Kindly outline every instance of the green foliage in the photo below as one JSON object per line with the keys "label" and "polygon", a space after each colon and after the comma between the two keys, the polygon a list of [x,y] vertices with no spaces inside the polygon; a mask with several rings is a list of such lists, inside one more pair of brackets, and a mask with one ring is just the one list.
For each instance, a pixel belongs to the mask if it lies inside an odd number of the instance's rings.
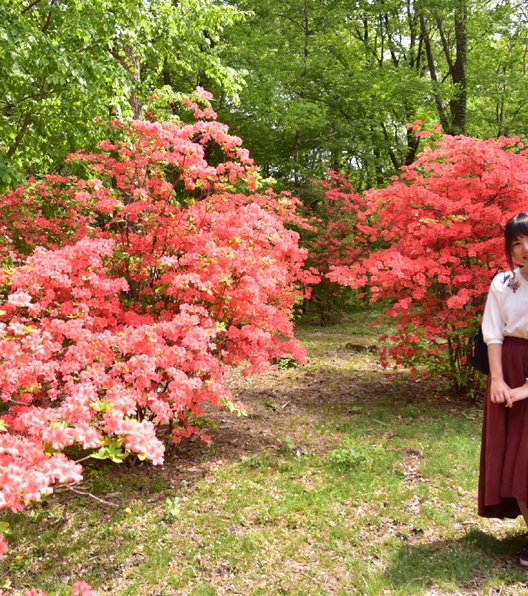
{"label": "green foliage", "polygon": [[485,137],[524,135],[528,129],[528,97],[526,92],[528,80],[526,57],[528,49],[528,25],[524,11],[525,7],[517,3],[501,1],[489,4],[487,10],[481,10],[476,18],[471,18],[468,24],[470,37],[473,43],[472,54],[477,58],[468,62],[468,85],[471,91],[468,98],[468,134],[475,136]]}
{"label": "green foliage", "polygon": [[[445,132],[463,132],[454,128],[452,109],[463,89],[467,95],[466,131],[473,135],[523,134],[527,127],[528,101],[525,58],[527,43],[525,9],[522,3],[476,0],[387,0],[383,2],[314,0],[236,0],[235,5],[253,14],[230,31],[229,61],[245,72],[247,84],[240,93],[241,103],[236,107],[227,102],[221,104],[222,117],[244,140],[259,164],[284,186],[291,187],[304,199],[310,192],[308,180],[312,177],[321,178],[326,168],[348,171],[357,190],[382,185],[403,165],[411,163],[418,149],[418,142],[405,128],[404,124],[420,119],[428,126],[436,122],[443,123]],[[457,33],[463,34],[467,55],[462,52]],[[456,79],[463,63],[465,80]],[[460,15],[465,15],[464,27],[460,30]]]}
{"label": "green foliage", "polygon": [[165,508],[166,513],[169,518],[175,519],[181,516],[181,510],[180,499],[177,497],[172,497],[174,498],[167,497],[164,502]]}
{"label": "green foliage", "polygon": [[97,120],[107,121],[110,116],[138,115],[141,105],[155,89],[167,84],[180,91],[191,91],[205,77],[235,98],[241,78],[221,57],[224,30],[242,16],[237,9],[213,0],[150,0],[146,2],[131,0],[106,0],[55,2],[12,0],[0,4],[0,190],[13,186],[28,175],[37,175],[53,170],[57,172],[66,155],[82,146],[88,149],[105,136]]}
{"label": "green foliage", "polygon": [[321,326],[337,325],[342,323],[347,313],[360,308],[364,308],[364,302],[359,296],[359,292],[355,290],[334,283],[323,277],[320,283],[313,287],[312,292],[312,299],[308,308],[314,308],[318,315]]}
{"label": "green foliage", "polygon": [[[403,124],[418,117],[418,106],[430,87],[413,64],[406,61],[404,44],[395,49],[401,62],[395,64],[388,53],[384,56],[382,47],[391,42],[388,38],[409,35],[402,2],[396,6],[374,3],[323,2],[312,0],[288,0],[279,4],[270,0],[239,0],[236,5],[253,12],[254,16],[238,24],[231,33],[233,61],[247,71],[247,84],[240,94],[242,104],[237,108],[226,106],[228,114],[222,116],[247,141],[252,153],[268,174],[302,194],[310,176],[320,177],[326,168],[343,169],[354,172],[356,187],[363,188],[379,183],[404,162],[408,152],[408,138]],[[389,19],[388,30],[377,30],[385,15]]]}
{"label": "green foliage", "polygon": [[299,366],[299,363],[294,359],[290,357],[278,357],[274,359],[273,364],[274,364],[281,370],[287,369],[290,368],[295,368]]}
{"label": "green foliage", "polygon": [[297,456],[301,454],[301,448],[297,444],[295,440],[289,435],[285,435],[280,438],[280,443],[279,447],[278,452],[284,455],[291,456]]}
{"label": "green foliage", "polygon": [[[146,2],[107,0],[56,2],[12,0],[0,3],[0,190],[12,187],[29,175],[40,175],[61,165],[66,154],[82,146],[90,149],[104,136],[97,119],[138,114],[150,96],[165,88],[188,94],[197,84],[214,91],[221,116],[244,139],[265,174],[303,195],[309,193],[309,177],[320,177],[327,167],[348,171],[357,189],[380,185],[415,156],[419,144],[403,125],[418,118],[429,124],[440,120],[461,88],[450,76],[456,55],[455,16],[463,8],[466,12],[467,59],[466,63],[467,131],[474,136],[524,133],[528,125],[527,73],[524,57],[528,48],[523,3],[476,0],[421,0],[351,1],[289,0],[277,3],[272,0],[150,0]],[[425,42],[426,31],[430,40],[431,59],[438,81],[432,80]]]}
{"label": "green foliage", "polygon": [[368,451],[363,448],[346,441],[342,446],[337,448],[330,453],[328,458],[330,463],[338,468],[351,469],[361,468],[366,466],[369,464],[370,458]]}
{"label": "green foliage", "polygon": [[89,455],[92,458],[102,460],[109,460],[115,463],[121,463],[126,459],[129,454],[123,447],[122,441],[118,438],[113,439],[106,439],[102,442],[102,446],[95,452]]}

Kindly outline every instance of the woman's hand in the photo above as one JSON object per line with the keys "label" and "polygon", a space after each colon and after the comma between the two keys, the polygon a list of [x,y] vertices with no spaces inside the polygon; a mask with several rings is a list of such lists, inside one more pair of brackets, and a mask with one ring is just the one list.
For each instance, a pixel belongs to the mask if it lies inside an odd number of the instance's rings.
{"label": "woman's hand", "polygon": [[511,396],[512,402],[514,402],[522,400],[528,398],[528,383],[525,383],[525,384],[519,387],[512,389],[510,394]]}
{"label": "woman's hand", "polygon": [[488,353],[490,368],[490,377],[491,381],[490,388],[490,394],[491,402],[497,404],[505,404],[507,408],[512,406],[511,390],[504,380],[502,365],[502,344],[488,344]]}
{"label": "woman's hand", "polygon": [[498,404],[505,404],[506,407],[511,407],[513,402],[512,399],[512,391],[510,388],[502,378],[492,378],[491,382],[490,391],[491,402]]}

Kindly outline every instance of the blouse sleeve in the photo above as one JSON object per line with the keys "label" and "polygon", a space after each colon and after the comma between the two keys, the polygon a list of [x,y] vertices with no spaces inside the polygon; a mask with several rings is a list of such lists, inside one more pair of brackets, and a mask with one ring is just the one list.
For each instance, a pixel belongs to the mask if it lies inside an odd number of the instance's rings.
{"label": "blouse sleeve", "polygon": [[505,324],[501,312],[501,302],[495,278],[492,283],[488,294],[482,321],[482,328],[485,344],[502,344],[504,340],[504,336],[503,332]]}

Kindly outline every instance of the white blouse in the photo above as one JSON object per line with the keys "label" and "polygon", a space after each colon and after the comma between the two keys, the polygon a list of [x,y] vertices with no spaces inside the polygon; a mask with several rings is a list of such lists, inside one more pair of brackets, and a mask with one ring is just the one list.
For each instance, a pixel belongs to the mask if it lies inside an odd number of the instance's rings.
{"label": "white blouse", "polygon": [[528,339],[528,282],[517,268],[513,273],[510,271],[497,274],[492,281],[486,303],[482,323],[484,341],[488,344],[503,343],[505,336],[511,336]]}

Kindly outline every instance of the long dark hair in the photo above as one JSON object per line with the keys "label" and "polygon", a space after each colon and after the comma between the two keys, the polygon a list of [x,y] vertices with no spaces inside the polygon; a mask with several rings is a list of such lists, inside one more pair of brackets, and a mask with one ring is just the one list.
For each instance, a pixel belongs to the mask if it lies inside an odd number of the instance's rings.
{"label": "long dark hair", "polygon": [[520,236],[528,236],[528,212],[522,212],[511,218],[507,223],[504,230],[505,252],[506,259],[512,271],[513,271],[514,267],[512,256],[512,247],[515,240]]}

